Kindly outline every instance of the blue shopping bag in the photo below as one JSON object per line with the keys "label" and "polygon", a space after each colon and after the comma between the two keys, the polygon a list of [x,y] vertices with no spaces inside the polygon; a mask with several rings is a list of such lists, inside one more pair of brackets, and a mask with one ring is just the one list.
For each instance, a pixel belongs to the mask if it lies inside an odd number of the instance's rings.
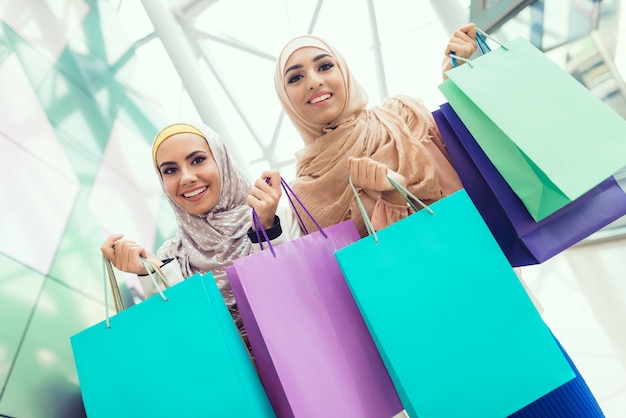
{"label": "blue shopping bag", "polygon": [[479,146],[472,135],[448,103],[444,103],[432,113],[448,151],[465,189],[483,218],[512,266],[521,266],[541,263],[558,254],[621,217],[626,215],[626,193],[612,176],[608,178],[592,189],[546,218],[539,221],[534,220],[522,202]]}
{"label": "blue shopping bag", "polygon": [[85,409],[89,418],[184,417],[271,417],[275,416],[246,348],[211,273],[204,275],[197,274],[119,313],[72,336],[71,343]]}
{"label": "blue shopping bag", "polygon": [[429,210],[421,210],[410,216],[337,251],[335,255],[407,411],[412,418],[446,417],[483,418],[508,416],[573,378],[574,374],[552,335],[536,310],[525,290],[464,189],[429,206]]}

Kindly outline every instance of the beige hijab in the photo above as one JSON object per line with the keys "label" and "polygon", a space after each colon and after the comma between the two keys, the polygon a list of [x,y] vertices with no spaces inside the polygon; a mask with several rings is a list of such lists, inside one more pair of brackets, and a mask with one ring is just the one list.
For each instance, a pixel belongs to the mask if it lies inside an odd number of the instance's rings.
{"label": "beige hijab", "polygon": [[224,270],[234,260],[250,254],[252,250],[252,244],[246,234],[251,224],[251,211],[246,201],[251,185],[245,174],[232,159],[222,139],[208,127],[200,123],[179,122],[166,127],[156,136],[153,146],[153,158],[157,174],[165,191],[161,175],[156,164],[156,153],[160,145],[173,135],[180,133],[194,133],[203,137],[207,142],[219,171],[221,186],[220,194],[216,206],[208,212],[200,215],[193,215],[184,210],[166,194],[168,200],[174,212],[179,229],[175,237],[167,241],[158,249],[157,256],[162,259],[176,258],[180,265],[185,278],[197,273],[212,272],[219,288],[228,306],[234,305],[234,298]]}
{"label": "beige hijab", "polygon": [[[366,235],[366,228],[355,204],[355,199],[349,181],[348,156],[368,157],[385,164],[391,169],[403,175],[411,192],[426,203],[431,203],[461,188],[461,183],[456,172],[452,166],[431,113],[418,99],[402,96],[388,98],[379,106],[367,110],[368,96],[351,73],[342,55],[324,40],[312,36],[302,36],[294,39],[285,46],[278,60],[275,75],[275,85],[278,96],[284,110],[302,136],[305,147],[297,153],[296,179],[292,188],[322,227],[331,225],[353,218],[362,236]],[[343,111],[337,119],[326,125],[312,124],[297,113],[286,92],[285,66],[290,56],[297,50],[305,47],[316,47],[330,54],[335,60],[342,74],[347,91],[347,100]],[[370,217],[378,197],[361,192],[361,197]],[[316,230],[312,222],[307,222],[308,230]]]}

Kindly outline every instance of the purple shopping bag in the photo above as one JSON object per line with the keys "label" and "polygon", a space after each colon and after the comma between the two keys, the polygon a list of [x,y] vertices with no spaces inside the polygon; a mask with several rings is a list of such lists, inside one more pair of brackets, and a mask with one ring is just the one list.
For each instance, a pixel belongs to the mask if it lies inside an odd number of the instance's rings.
{"label": "purple shopping bag", "polygon": [[505,255],[513,266],[521,266],[541,263],[568,248],[626,214],[626,194],[613,177],[607,179],[591,190],[551,215],[538,222],[534,220],[521,201],[489,159],[448,103],[444,103],[433,114],[445,144],[465,188]]}
{"label": "purple shopping bag", "polygon": [[339,267],[334,255],[335,251],[361,239],[353,221],[346,221],[260,252],[236,260],[226,271],[245,326],[261,378],[271,403],[279,417],[354,417],[371,418],[391,417],[404,410],[388,373]]}

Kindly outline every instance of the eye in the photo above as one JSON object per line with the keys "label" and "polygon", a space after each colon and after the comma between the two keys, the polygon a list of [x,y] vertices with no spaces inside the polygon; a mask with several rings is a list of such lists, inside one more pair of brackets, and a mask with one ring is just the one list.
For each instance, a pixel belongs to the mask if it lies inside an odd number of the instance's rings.
{"label": "eye", "polygon": [[179,170],[175,167],[166,167],[161,171],[162,175],[170,175],[175,173]]}
{"label": "eye", "polygon": [[192,165],[195,165],[200,164],[205,161],[207,157],[203,156],[196,156],[191,162]]}
{"label": "eye", "polygon": [[302,78],[302,75],[300,74],[295,74],[288,78],[287,83],[289,84],[294,83],[298,81]]}
{"label": "eye", "polygon": [[330,62],[324,62],[318,67],[318,71],[327,71],[333,68],[334,66],[334,64]]}

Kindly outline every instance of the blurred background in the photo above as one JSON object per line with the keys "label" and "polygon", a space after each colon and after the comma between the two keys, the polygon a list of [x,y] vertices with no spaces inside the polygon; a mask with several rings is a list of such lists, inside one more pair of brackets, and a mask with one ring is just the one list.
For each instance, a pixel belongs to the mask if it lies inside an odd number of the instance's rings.
{"label": "blurred background", "polygon": [[[105,318],[101,245],[107,235],[118,232],[155,250],[176,228],[152,166],[150,151],[152,138],[163,125],[179,119],[201,119],[218,131],[251,177],[256,178],[265,168],[279,169],[287,180],[294,178],[294,154],[303,144],[282,113],[273,88],[273,72],[277,53],[292,36],[310,33],[329,39],[344,55],[369,94],[372,106],[388,95],[402,93],[420,97],[432,110],[445,101],[437,89],[445,44],[455,28],[472,20],[502,43],[519,35],[528,38],[620,115],[626,118],[626,7],[621,0],[466,1],[456,0],[141,0],[0,0],[0,166],[5,169],[0,191],[0,416],[15,418],[62,418],[84,416],[69,337]],[[608,417],[626,416],[626,221],[622,219],[541,265],[524,268],[523,274],[545,307],[545,320],[578,365]],[[134,276],[118,274],[128,305],[143,298]],[[626,182],[625,173],[616,174],[622,185]]]}

